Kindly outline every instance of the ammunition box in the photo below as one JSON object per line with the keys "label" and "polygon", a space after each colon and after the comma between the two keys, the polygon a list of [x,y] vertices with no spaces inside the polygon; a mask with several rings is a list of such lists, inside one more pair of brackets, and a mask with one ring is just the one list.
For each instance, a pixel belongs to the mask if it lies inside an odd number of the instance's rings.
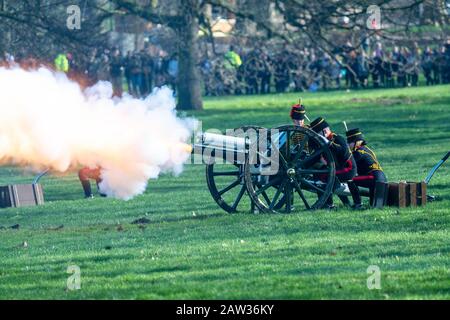
{"label": "ammunition box", "polygon": [[39,205],[44,203],[44,196],[42,186],[39,184],[21,184],[17,185],[0,186],[0,208],[15,207],[34,206]]}

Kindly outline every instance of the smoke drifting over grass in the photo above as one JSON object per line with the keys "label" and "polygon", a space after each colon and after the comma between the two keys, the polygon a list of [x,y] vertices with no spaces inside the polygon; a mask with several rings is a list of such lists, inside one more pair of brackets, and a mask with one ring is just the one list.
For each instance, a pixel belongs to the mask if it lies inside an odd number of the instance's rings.
{"label": "smoke drifting over grass", "polygon": [[149,179],[156,178],[163,172],[181,173],[183,164],[191,156],[183,144],[188,142],[195,125],[195,120],[177,118],[175,108],[176,102],[169,88],[157,89],[143,101],[130,97],[112,98],[112,88],[110,82],[100,82],[82,92],[78,84],[68,79],[64,74],[56,73],[44,68],[33,71],[0,68],[0,165],[9,163],[32,167],[36,170],[47,168],[60,172],[74,170],[80,166],[101,167],[102,176],[101,191],[116,198],[128,199],[145,191]]}

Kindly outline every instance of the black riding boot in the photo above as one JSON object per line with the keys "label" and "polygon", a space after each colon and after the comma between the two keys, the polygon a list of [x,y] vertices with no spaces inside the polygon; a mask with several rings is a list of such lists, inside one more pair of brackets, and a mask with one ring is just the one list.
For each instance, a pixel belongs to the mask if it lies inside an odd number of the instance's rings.
{"label": "black riding boot", "polygon": [[351,204],[347,196],[342,196],[340,195],[338,196],[339,198],[345,206],[351,206]]}
{"label": "black riding boot", "polygon": [[86,198],[89,198],[93,196],[92,194],[91,185],[89,181],[87,180],[80,181],[83,188],[84,192]]}
{"label": "black riding boot", "polygon": [[353,201],[354,205],[353,206],[354,209],[360,209],[362,206],[362,202],[359,190],[355,183],[353,181],[349,181],[347,182]]}
{"label": "black riding boot", "polygon": [[97,181],[97,188],[98,192],[101,197],[107,197],[107,195],[101,192],[100,193],[99,183],[101,182]]}

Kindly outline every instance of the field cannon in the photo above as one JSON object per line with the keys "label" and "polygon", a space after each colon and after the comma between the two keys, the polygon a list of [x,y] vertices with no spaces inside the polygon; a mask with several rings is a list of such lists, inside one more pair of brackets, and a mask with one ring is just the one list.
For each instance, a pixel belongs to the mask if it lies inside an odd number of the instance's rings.
{"label": "field cannon", "polygon": [[[286,125],[271,129],[254,126],[246,126],[232,130],[225,135],[212,133],[200,133],[192,147],[194,156],[200,156],[200,160],[206,165],[206,179],[209,190],[214,200],[221,208],[230,213],[245,211],[271,213],[283,212],[288,213],[294,210],[312,210],[322,208],[331,194],[350,196],[348,185],[335,180],[335,161],[329,148],[329,141],[308,128],[290,125]],[[450,156],[449,151],[431,170],[422,182],[385,183],[385,187],[381,186],[382,193],[377,196],[373,205],[381,209],[384,205],[401,207],[427,204],[427,200],[432,201],[436,198],[427,194],[427,187],[433,175]],[[369,197],[369,189],[359,187],[360,195]]]}
{"label": "field cannon", "polygon": [[270,213],[282,212],[289,213],[294,210],[310,210],[322,208],[332,192],[347,195],[346,185],[335,186],[335,161],[329,148],[327,140],[309,129],[291,125],[285,125],[273,129],[269,129],[253,126],[248,126],[235,129],[226,135],[207,133],[199,134],[193,146],[194,157],[199,155],[206,166],[206,179],[209,190],[213,198],[221,208],[230,213],[249,210]]}

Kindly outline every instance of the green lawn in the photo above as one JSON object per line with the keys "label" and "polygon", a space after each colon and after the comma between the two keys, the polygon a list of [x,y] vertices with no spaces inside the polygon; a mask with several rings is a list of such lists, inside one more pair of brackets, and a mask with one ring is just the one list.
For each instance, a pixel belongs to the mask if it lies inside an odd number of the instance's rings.
{"label": "green lawn", "polygon": [[[45,177],[42,181],[45,190],[46,204],[39,207],[0,210],[0,299],[121,299],[283,299],[450,299],[450,161],[440,169],[430,184],[430,192],[438,197],[437,201],[421,208],[370,210],[355,212],[341,208],[336,212],[321,211],[274,215],[228,214],[220,210],[208,193],[203,165],[187,165],[183,174],[178,177],[166,175],[155,181],[151,181],[145,194],[128,201],[99,198],[83,200],[80,186],[75,175]],[[450,85],[373,91],[335,92],[315,94],[302,94],[310,117],[325,116],[338,133],[343,133],[342,121],[364,130],[391,181],[405,180],[421,181],[428,171],[450,148]],[[250,124],[272,127],[289,122],[289,106],[298,99],[296,94],[250,97],[209,98],[205,101],[205,110],[192,114],[203,122],[203,128],[232,128]],[[22,169],[3,166],[0,170],[0,185],[30,182],[33,176]],[[72,291],[66,290],[67,267],[75,264],[81,268],[81,290]],[[367,267],[377,265],[381,271],[381,290],[367,289]],[[145,217],[150,222],[144,225],[132,224],[134,220]],[[19,224],[19,229],[10,229],[14,224]]]}

